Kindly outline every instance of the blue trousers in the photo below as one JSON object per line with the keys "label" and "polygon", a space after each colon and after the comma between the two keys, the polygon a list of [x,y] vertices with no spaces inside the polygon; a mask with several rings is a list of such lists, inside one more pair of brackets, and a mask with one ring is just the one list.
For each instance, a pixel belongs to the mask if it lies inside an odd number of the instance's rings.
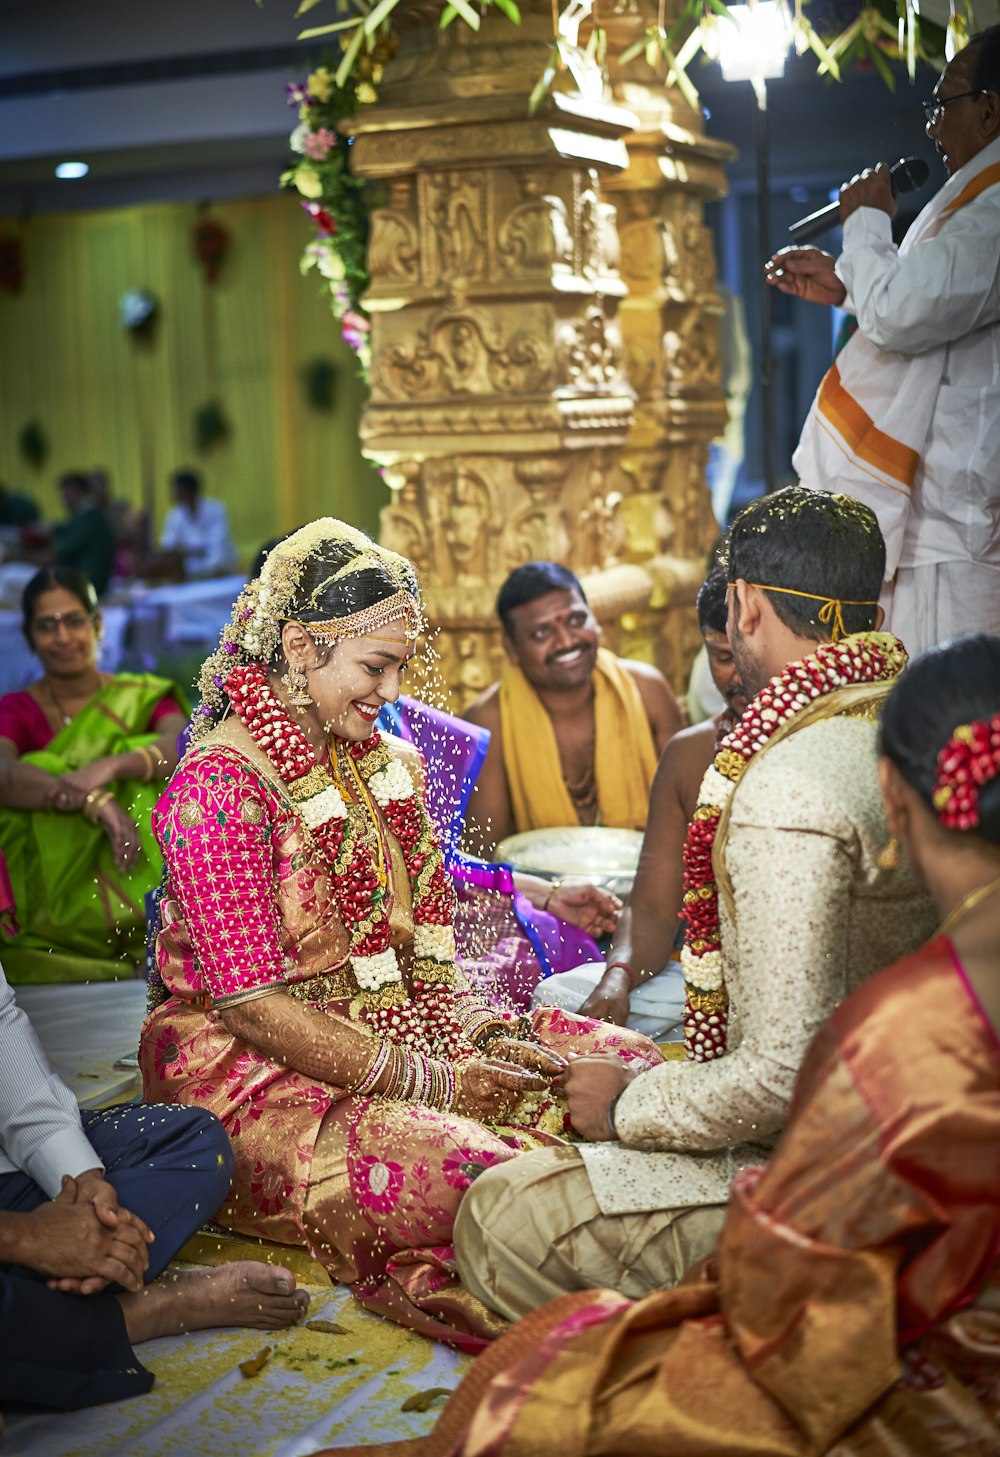
{"label": "blue trousers", "polygon": [[[150,1389],[154,1377],[139,1364],[128,1340],[122,1308],[110,1289],[88,1297],[49,1290],[42,1278],[16,1266],[0,1265],[0,1401],[72,1409],[140,1394]],[[154,1279],[199,1226],[214,1215],[228,1192],[232,1171],[232,1153],[224,1130],[212,1113],[175,1105],[126,1105],[83,1115],[83,1127],[123,1205],[145,1221],[156,1237],[150,1248],[146,1281]],[[0,1210],[27,1213],[48,1200],[43,1190],[23,1173],[0,1174]]]}

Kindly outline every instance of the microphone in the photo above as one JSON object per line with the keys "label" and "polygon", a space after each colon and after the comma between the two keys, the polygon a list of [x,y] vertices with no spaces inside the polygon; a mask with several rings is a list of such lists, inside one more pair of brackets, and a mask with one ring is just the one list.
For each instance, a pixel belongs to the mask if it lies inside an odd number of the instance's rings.
{"label": "microphone", "polygon": [[[835,201],[793,223],[788,230],[795,243],[806,243],[819,236],[839,223],[839,201]],[[900,158],[890,168],[890,179],[893,196],[919,189],[926,183],[930,170],[926,161],[917,157]]]}

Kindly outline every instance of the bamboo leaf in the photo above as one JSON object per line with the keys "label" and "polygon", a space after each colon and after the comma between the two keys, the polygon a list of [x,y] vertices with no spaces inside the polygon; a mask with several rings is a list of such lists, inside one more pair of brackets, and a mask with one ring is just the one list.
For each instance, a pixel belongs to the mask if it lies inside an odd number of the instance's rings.
{"label": "bamboo leaf", "polygon": [[466,0],[450,0],[450,5],[454,7],[458,14],[474,31],[478,31],[480,27],[480,19],[479,15]]}
{"label": "bamboo leaf", "polygon": [[382,23],[394,10],[400,0],[382,0],[370,11],[364,21],[363,26],[364,33],[370,36],[377,30]]}
{"label": "bamboo leaf", "polygon": [[448,3],[442,12],[439,23],[439,29],[444,30],[456,18],[458,13],[452,4]]}
{"label": "bamboo leaf", "polygon": [[701,38],[700,31],[696,29],[691,34],[677,53],[676,63],[679,69],[685,71],[687,67],[701,48]]}
{"label": "bamboo leaf", "polygon": [[633,59],[644,52],[647,44],[647,39],[645,36],[628,47],[621,54],[618,58],[619,65],[626,64]]}
{"label": "bamboo leaf", "polygon": [[365,37],[361,22],[359,22],[336,72],[335,83],[337,87],[342,87],[346,84],[359,53]]}
{"label": "bamboo leaf", "polygon": [[890,91],[895,92],[895,78],[887,61],[878,44],[872,43],[869,49],[870,56],[877,70]]}
{"label": "bamboo leaf", "polygon": [[528,108],[529,115],[534,115],[548,94],[554,80],[558,64],[559,55],[558,49],[555,45],[550,53],[550,57],[545,69],[535,86],[529,99]]}
{"label": "bamboo leaf", "polygon": [[840,57],[861,34],[863,29],[863,20],[859,17],[828,44],[828,51],[835,57]]}
{"label": "bamboo leaf", "polygon": [[295,12],[295,18],[298,18],[306,14],[319,4],[321,0],[302,0]]}
{"label": "bamboo leaf", "polygon": [[817,74],[828,72],[838,81],[841,79],[839,66],[836,57],[832,55],[827,47],[807,18],[803,16],[800,22],[800,29],[810,47],[821,63]]}
{"label": "bamboo leaf", "polygon": [[492,0],[492,3],[514,24],[520,25],[522,21],[521,13],[516,3],[512,0]]}
{"label": "bamboo leaf", "polygon": [[668,71],[665,83],[666,89],[675,84],[687,103],[693,110],[700,111],[700,99],[697,91],[684,70],[679,66],[677,58],[672,51],[664,47],[664,53],[668,63]]}
{"label": "bamboo leaf", "polygon": [[308,29],[299,33],[297,37],[298,40],[308,40],[357,26],[359,29],[362,23],[361,17],[353,17],[347,20],[339,21],[325,26]]}

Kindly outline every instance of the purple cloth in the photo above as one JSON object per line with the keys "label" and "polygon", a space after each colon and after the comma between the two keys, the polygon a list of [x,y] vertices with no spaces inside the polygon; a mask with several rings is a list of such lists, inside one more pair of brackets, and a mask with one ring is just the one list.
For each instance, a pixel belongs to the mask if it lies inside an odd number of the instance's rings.
{"label": "purple cloth", "polygon": [[515,891],[510,867],[469,857],[457,850],[470,797],[488,748],[490,731],[405,696],[383,709],[379,722],[384,728],[418,747],[424,758],[427,772],[427,809],[441,837],[457,893],[456,934],[459,961],[463,969],[493,1001],[503,1001],[520,1010],[529,1007],[532,989],[545,977],[585,962],[603,960],[597,945],[586,933],[541,910]]}

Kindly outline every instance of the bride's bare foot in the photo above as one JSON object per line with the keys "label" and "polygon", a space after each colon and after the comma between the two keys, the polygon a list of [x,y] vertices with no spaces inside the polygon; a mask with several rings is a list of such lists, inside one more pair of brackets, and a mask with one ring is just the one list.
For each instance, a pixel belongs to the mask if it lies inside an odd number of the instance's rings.
{"label": "bride's bare foot", "polygon": [[296,1289],[294,1276],[285,1268],[252,1261],[239,1261],[208,1269],[164,1273],[139,1292],[118,1295],[125,1318],[128,1337],[133,1344],[155,1337],[214,1327],[247,1327],[269,1330],[281,1329],[299,1321],[308,1309],[309,1297],[305,1291]]}

